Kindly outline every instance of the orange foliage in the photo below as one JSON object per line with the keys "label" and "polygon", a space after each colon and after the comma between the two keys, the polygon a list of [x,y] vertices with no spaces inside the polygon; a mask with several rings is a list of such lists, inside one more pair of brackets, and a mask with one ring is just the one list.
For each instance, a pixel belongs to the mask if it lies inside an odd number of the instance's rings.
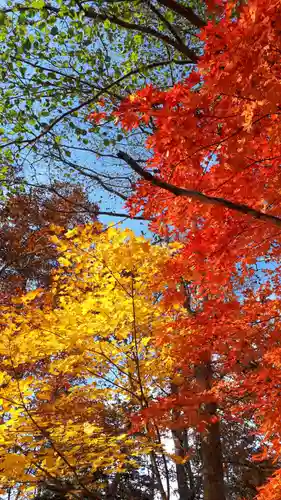
{"label": "orange foliage", "polygon": [[0,210],[0,299],[2,303],[9,301],[12,295],[20,293],[30,286],[41,286],[45,287],[50,285],[51,271],[57,264],[58,253],[56,247],[51,243],[49,238],[51,233],[50,226],[54,224],[66,228],[70,228],[78,224],[83,224],[90,220],[96,220],[97,209],[96,205],[90,203],[80,187],[57,183],[52,193],[47,193],[42,189],[34,189],[30,193],[12,196]]}
{"label": "orange foliage", "polygon": [[[174,194],[168,189],[163,189],[142,178],[128,204],[132,214],[139,212],[152,219],[151,230],[182,242],[182,247],[165,268],[165,276],[169,283],[165,307],[173,303],[178,284],[182,281],[187,285],[182,292],[182,300],[186,305],[186,309],[176,323],[171,322],[159,335],[159,342],[172,342],[177,361],[177,368],[185,378],[176,395],[162,400],[149,409],[166,425],[170,410],[176,406],[183,410],[180,425],[197,425],[200,404],[215,401],[219,412],[229,416],[250,415],[259,423],[270,456],[279,459],[281,455],[281,435],[280,416],[281,410],[280,289],[281,239],[280,226],[259,221],[251,211],[246,215],[224,206]],[[200,35],[205,44],[198,66],[186,80],[165,91],[149,86],[126,99],[113,114],[126,130],[153,122],[154,128],[146,144],[152,155],[145,169],[167,183],[235,203],[279,218],[281,202],[281,79],[281,0],[251,0],[235,12],[235,2],[226,2],[220,22],[209,22]],[[213,365],[213,381],[203,392],[195,375],[196,367],[207,361]],[[260,499],[280,499],[281,480],[279,471],[260,493]]]}

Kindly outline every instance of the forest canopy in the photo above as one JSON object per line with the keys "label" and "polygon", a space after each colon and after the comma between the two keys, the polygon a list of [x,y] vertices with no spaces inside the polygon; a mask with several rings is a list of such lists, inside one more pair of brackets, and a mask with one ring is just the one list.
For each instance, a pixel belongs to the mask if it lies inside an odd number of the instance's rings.
{"label": "forest canopy", "polygon": [[0,295],[1,303],[0,388],[0,488],[3,498],[130,500],[281,500],[281,437],[280,416],[281,357],[280,344],[281,214],[280,125],[281,93],[281,0],[215,1],[138,0],[130,2],[117,0],[21,1],[10,0],[1,3],[0,20],[1,54],[1,105]]}

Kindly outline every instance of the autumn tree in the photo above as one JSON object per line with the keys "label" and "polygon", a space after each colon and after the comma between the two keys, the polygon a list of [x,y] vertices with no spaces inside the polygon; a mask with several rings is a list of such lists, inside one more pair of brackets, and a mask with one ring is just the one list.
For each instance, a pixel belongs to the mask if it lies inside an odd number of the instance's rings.
{"label": "autumn tree", "polygon": [[3,201],[0,211],[0,228],[1,294],[2,300],[9,301],[14,294],[24,291],[29,287],[40,286],[47,287],[50,283],[52,269],[57,265],[57,259],[58,255],[55,247],[49,240],[52,224],[71,229],[74,226],[96,219],[98,210],[97,206],[88,200],[81,187],[68,184],[55,184],[50,192],[43,188],[34,188],[23,194],[14,195]]}
{"label": "autumn tree", "polygon": [[[164,272],[170,279],[167,300],[178,300],[178,286],[182,282],[182,303],[187,310],[181,321],[170,328],[186,331],[175,340],[174,349],[179,373],[183,375],[182,386],[177,390],[178,414],[182,419],[181,426],[194,424],[200,414],[203,421],[201,429],[201,445],[203,465],[204,498],[218,500],[226,497],[219,419],[241,415],[243,419],[250,412],[264,438],[264,457],[279,459],[280,449],[279,405],[280,369],[279,353],[280,269],[280,131],[280,84],[279,80],[280,52],[280,1],[267,3],[262,0],[253,0],[242,6],[227,1],[219,23],[210,22],[199,35],[206,45],[196,71],[166,92],[151,85],[137,92],[124,101],[114,114],[126,131],[148,123],[153,123],[154,132],[146,142],[151,155],[145,166],[122,150],[118,155],[142,178],[128,204],[132,214],[140,213],[153,220],[150,228],[160,235],[181,241],[183,245],[176,260],[170,261]],[[260,493],[260,498],[280,498],[280,471]],[[175,396],[153,408],[165,421],[175,408]],[[102,105],[99,113],[92,115],[92,121],[104,119]],[[162,341],[171,334],[162,332]]]}
{"label": "autumn tree", "polygon": [[[128,230],[122,231],[112,228],[105,230],[99,223],[69,229],[65,234],[61,228],[57,228],[57,235],[52,237],[52,242],[58,246],[60,267],[54,274],[50,289],[39,288],[14,299],[14,306],[2,306],[1,381],[1,401],[2,421],[1,426],[0,481],[3,492],[20,486],[22,496],[32,496],[42,483],[51,484],[55,493],[66,493],[74,498],[102,498],[105,488],[122,491],[122,482],[117,475],[138,466],[138,457],[145,456],[161,497],[166,498],[159,462],[167,465],[158,427],[154,419],[137,430],[131,418],[132,413],[136,414],[165,392],[166,383],[173,377],[173,363],[167,352],[159,353],[153,335],[154,329],[162,328],[167,319],[156,296],[164,285],[158,272],[175,250],[174,246],[163,248],[151,245],[145,239],[135,237]],[[163,363],[157,366],[155,360],[163,356]],[[103,478],[104,473],[111,482]]]}
{"label": "autumn tree", "polygon": [[[76,124],[68,119],[83,109],[89,113],[94,130],[102,131],[109,121],[117,123],[116,132],[124,137],[134,131],[147,137],[147,154],[138,155],[141,148],[120,150],[116,157],[141,178],[127,204],[130,214],[151,219],[150,229],[162,239],[173,241],[174,247],[156,246],[111,229],[92,233],[92,228],[78,229],[51,240],[61,249],[60,268],[49,291],[30,292],[3,311],[2,383],[3,409],[3,450],[1,480],[5,490],[19,483],[27,494],[50,475],[60,488],[69,481],[71,495],[97,497],[97,486],[93,482],[93,470],[100,468],[108,474],[136,465],[134,454],[149,456],[162,500],[169,498],[169,473],[165,490],[159,468],[159,459],[167,471],[167,460],[161,442],[162,434],[169,429],[175,444],[176,471],[181,499],[204,496],[204,500],[226,500],[229,484],[241,480],[247,466],[251,468],[249,485],[261,485],[261,466],[255,480],[254,466],[247,453],[250,434],[248,422],[253,419],[253,451],[258,450],[262,465],[268,465],[264,480],[280,459],[280,293],[280,172],[279,110],[280,1],[252,0],[246,3],[221,2],[215,19],[204,26],[190,20],[191,11],[185,3],[158,2],[195,26],[192,42],[196,50],[196,59],[188,58],[188,72],[196,62],[197,68],[175,85],[157,87],[157,81],[136,92],[133,84],[126,90],[134,92],[119,105],[120,95],[108,94],[91,109],[104,93],[104,88],[78,104],[71,92],[60,103],[64,109],[50,108],[54,116],[47,124],[36,123],[33,106],[28,104],[25,121],[19,116],[19,130],[6,130],[11,137],[4,144],[8,161],[18,154],[17,147],[28,145],[36,155],[38,146],[49,148],[42,157],[61,160],[63,154],[71,171],[77,171],[77,164],[64,141],[63,133],[54,132],[64,122],[74,130]],[[39,16],[50,9],[44,1],[32,6],[20,6],[24,15],[13,17],[15,8],[3,15],[3,34],[26,35],[26,15],[32,15],[32,27],[42,22]],[[111,4],[102,11],[79,9],[84,23],[89,13],[109,29],[122,12],[122,4],[114,14]],[[277,500],[281,493],[280,468],[260,492],[259,498]],[[243,442],[244,468],[235,471],[225,450],[228,442],[236,451],[239,438]],[[50,36],[61,38],[65,11],[60,7],[50,32],[43,21],[47,44]],[[107,414],[116,407],[123,413],[122,425],[109,424]],[[199,488],[194,491],[192,461],[200,464]],[[26,52],[37,55],[38,41],[28,36]],[[241,418],[246,436],[239,437],[234,428]],[[49,117],[49,94],[39,109]],[[79,24],[76,2],[69,17]],[[124,200],[133,187],[130,182],[120,196]],[[88,176],[101,182],[101,176],[87,169]],[[74,151],[88,145],[84,142],[70,146]],[[113,178],[107,173],[102,181],[106,186]],[[162,21],[151,2],[149,9]],[[116,83],[105,91],[119,91]],[[110,182],[111,193],[116,194],[116,185]],[[135,21],[135,13],[122,24]],[[172,28],[166,22],[163,36]],[[194,434],[193,440],[185,440],[189,432]],[[24,69],[22,79],[31,79]],[[65,64],[71,67],[67,51]],[[16,444],[13,437],[16,433],[20,436]],[[86,70],[89,61],[82,58]],[[140,73],[132,69],[129,76]]]}
{"label": "autumn tree", "polygon": [[[177,262],[181,244],[175,243],[167,247],[152,246],[144,238],[135,238],[131,232],[104,228],[98,224],[76,227],[66,233],[59,227],[51,242],[58,246],[60,267],[54,274],[50,289],[44,290],[40,288],[14,299],[14,307],[2,307],[1,390],[2,424],[1,484],[4,491],[20,488],[20,495],[34,495],[34,491],[52,492],[55,497],[109,498],[115,489],[114,498],[125,498],[127,493],[132,500],[134,492],[132,479],[122,479],[139,465],[141,457],[146,457],[146,468],[154,473],[155,489],[163,499],[169,498],[162,472],[171,458],[188,473],[188,463],[190,468],[189,496],[201,497],[203,487],[201,437],[204,430],[206,414],[197,409],[198,402],[206,403],[206,394],[192,382],[192,372],[186,368],[184,380],[179,370],[178,357],[175,348],[182,336],[188,342],[184,325],[186,321],[186,307],[181,306],[182,293],[172,292],[172,279],[166,273],[168,262]],[[250,462],[251,444],[236,453],[238,442],[246,443],[249,438],[223,418],[221,425],[223,429],[224,463],[229,475],[245,485],[253,480],[254,465]],[[167,428],[172,428],[177,438],[180,429],[195,429],[182,453],[169,454],[165,450],[162,439]],[[236,473],[239,462],[243,458],[252,469],[251,479],[244,477],[245,463],[240,462],[241,472]],[[238,482],[229,479],[226,483],[234,499]],[[193,325],[189,348],[190,356],[195,334]],[[167,473],[168,485],[172,478],[169,466]],[[176,417],[171,423],[171,395],[173,412]],[[264,478],[273,469],[269,462]],[[165,297],[167,282],[172,293]],[[171,327],[176,319],[178,333]],[[145,494],[144,485],[139,479],[142,488],[138,491]],[[255,467],[259,477],[263,469]],[[142,420],[148,413],[150,419]],[[229,458],[229,442],[232,446]]]}

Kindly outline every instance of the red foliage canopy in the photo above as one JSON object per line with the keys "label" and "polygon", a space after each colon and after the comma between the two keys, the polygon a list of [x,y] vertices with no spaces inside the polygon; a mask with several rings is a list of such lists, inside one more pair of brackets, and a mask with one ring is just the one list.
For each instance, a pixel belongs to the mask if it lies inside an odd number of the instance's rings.
{"label": "red foliage canopy", "polygon": [[[208,422],[210,434],[220,412],[232,417],[238,413],[246,418],[256,418],[271,454],[277,459],[281,454],[281,432],[280,419],[281,405],[280,294],[281,222],[280,217],[281,195],[281,78],[281,0],[252,0],[234,13],[235,3],[227,2],[219,23],[210,23],[200,32],[205,44],[204,52],[197,67],[186,80],[165,91],[148,86],[125,100],[114,114],[125,129],[129,130],[143,123],[153,123],[154,132],[148,138],[147,145],[152,154],[144,170],[123,152],[119,154],[142,176],[128,205],[132,214],[140,212],[153,219],[151,228],[159,234],[166,234],[184,244],[163,272],[170,285],[166,299],[167,307],[173,308],[180,300],[186,304],[185,312],[178,314],[176,322],[168,326],[165,332],[159,332],[159,342],[167,339],[173,344],[176,362],[175,371],[183,373],[184,379],[177,392],[151,409],[160,421],[168,422],[170,409],[178,406],[183,411],[180,425],[197,425],[203,421]],[[260,499],[281,499],[281,470],[260,493]],[[199,410],[204,402],[205,411]],[[182,281],[182,290],[177,289]]]}

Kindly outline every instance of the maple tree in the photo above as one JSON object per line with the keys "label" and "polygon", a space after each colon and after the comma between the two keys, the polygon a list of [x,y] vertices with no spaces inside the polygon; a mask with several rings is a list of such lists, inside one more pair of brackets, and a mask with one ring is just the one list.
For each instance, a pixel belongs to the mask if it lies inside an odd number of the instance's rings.
{"label": "maple tree", "polygon": [[[106,490],[97,471],[109,476],[137,466],[140,455],[149,457],[161,499],[169,498],[169,477],[165,488],[159,468],[159,459],[167,470],[167,455],[160,440],[169,428],[175,447],[176,472],[180,499],[224,500],[229,497],[227,476],[238,482],[245,472],[235,472],[225,448],[230,442],[236,457],[237,442],[243,442],[243,453],[237,452],[250,468],[250,481],[244,480],[244,495],[252,499],[253,490],[274,471],[272,477],[259,491],[259,499],[277,500],[281,497],[280,360],[280,178],[280,1],[251,0],[244,4],[233,2],[208,2],[218,17],[201,30],[200,38],[205,48],[195,70],[184,80],[165,90],[150,85],[134,93],[111,113],[112,103],[106,99],[90,117],[91,122],[100,123],[109,116],[127,131],[150,124],[151,128],[147,141],[150,157],[145,166],[123,150],[117,155],[141,177],[127,205],[132,216],[140,212],[151,221],[152,232],[174,243],[156,246],[128,232],[91,224],[65,232],[57,228],[51,241],[60,251],[60,268],[54,271],[49,290],[37,289],[14,299],[13,305],[2,308],[1,391],[3,418],[0,428],[0,483],[5,491],[20,484],[22,495],[32,496],[41,481],[50,481],[59,491],[75,498],[102,498]],[[247,452],[251,428],[253,432],[252,450],[268,469],[254,478],[254,465]],[[199,482],[195,485],[192,462],[200,462]],[[241,435],[237,430],[241,421]]]}
{"label": "maple tree", "polygon": [[[140,433],[135,433],[130,422],[130,413],[147,407],[149,401],[163,392],[168,379],[173,377],[173,362],[170,356],[159,353],[152,335],[153,330],[162,327],[167,318],[162,314],[157,294],[163,285],[157,274],[174,250],[150,245],[145,239],[134,237],[131,232],[89,224],[69,230],[63,235],[63,229],[56,228],[57,235],[50,238],[58,247],[60,268],[54,272],[51,287],[46,290],[39,288],[13,299],[14,306],[2,306],[1,325],[1,383],[0,394],[2,414],[1,426],[0,483],[3,491],[20,485],[23,497],[32,496],[40,481],[49,480],[61,492],[66,491],[72,497],[100,498],[95,489],[100,487],[99,476],[95,484],[94,474],[101,469],[107,474],[121,472],[127,467],[138,464],[133,455],[147,454],[150,458],[162,497],[165,498],[155,454],[164,455],[156,424],[152,421]],[[163,357],[162,368],[155,365],[155,357]]]}
{"label": "maple tree", "polygon": [[49,241],[50,231],[50,224],[55,224],[65,228],[70,228],[78,224],[84,224],[88,221],[97,219],[98,207],[88,200],[80,186],[71,185],[57,182],[49,192],[44,188],[33,188],[29,192],[13,195],[3,202],[0,211],[0,259],[1,265],[0,274],[1,302],[11,300],[12,295],[25,291],[29,287],[40,286],[47,287],[50,283],[52,269],[56,266],[58,256],[55,246]]}
{"label": "maple tree", "polygon": [[[197,66],[187,79],[164,91],[151,85],[129,96],[113,114],[126,131],[153,122],[154,133],[146,139],[151,156],[144,167],[123,151],[118,154],[142,179],[137,183],[136,191],[127,204],[133,214],[140,212],[152,220],[151,229],[161,235],[182,241],[183,245],[176,260],[170,261],[164,270],[169,282],[167,302],[181,299],[186,308],[181,319],[164,329],[161,336],[163,343],[172,337],[169,331],[180,331],[173,343],[176,366],[184,378],[175,395],[151,407],[151,412],[166,421],[178,405],[179,426],[201,425],[201,445],[203,465],[204,499],[225,499],[223,464],[219,423],[220,416],[247,415],[248,411],[259,425],[269,457],[280,458],[279,392],[280,382],[279,332],[280,306],[280,159],[280,3],[254,0],[240,6],[233,2],[221,2],[221,22],[210,22],[201,32],[201,40],[205,42],[204,52]],[[281,498],[280,470],[261,491],[259,498]],[[103,119],[108,109],[101,103],[99,115],[94,113],[89,117],[94,121]],[[181,291],[177,290],[179,282],[183,284]]]}
{"label": "maple tree", "polygon": [[[157,414],[159,407],[158,397],[167,394],[171,385],[173,398],[176,388],[182,385],[174,349],[174,330],[161,348],[155,344],[159,332],[163,332],[167,323],[170,331],[171,321],[182,322],[186,309],[180,305],[181,295],[173,293],[168,302],[162,303],[167,280],[163,280],[163,271],[170,260],[177,260],[180,244],[171,244],[170,248],[151,246],[145,239],[134,237],[130,231],[120,231],[113,228],[106,229],[98,224],[76,227],[64,235],[62,229],[53,227],[52,243],[58,245],[60,269],[54,271],[51,288],[46,290],[40,288],[14,299],[14,307],[2,307],[1,387],[0,392],[2,409],[1,440],[1,485],[4,491],[19,487],[22,496],[30,497],[42,482],[47,481],[57,493],[80,498],[101,498],[107,483],[97,472],[102,471],[108,476],[138,464],[133,455],[163,454],[163,447],[158,441],[158,424],[162,430],[169,426],[170,417]],[[157,404],[147,426],[136,424],[137,433],[132,427],[131,415],[141,409],[143,413],[150,404]],[[195,393],[188,401],[193,407],[193,421],[188,425],[202,425],[203,421],[196,414],[197,401]],[[194,453],[191,448],[172,457],[180,467],[189,456],[185,453]],[[178,429],[187,426],[186,418],[190,418],[190,410],[173,427],[178,438]],[[166,498],[163,488],[158,485],[162,498]],[[174,401],[174,409],[180,408],[179,404]],[[152,467],[158,467],[155,459]]]}

